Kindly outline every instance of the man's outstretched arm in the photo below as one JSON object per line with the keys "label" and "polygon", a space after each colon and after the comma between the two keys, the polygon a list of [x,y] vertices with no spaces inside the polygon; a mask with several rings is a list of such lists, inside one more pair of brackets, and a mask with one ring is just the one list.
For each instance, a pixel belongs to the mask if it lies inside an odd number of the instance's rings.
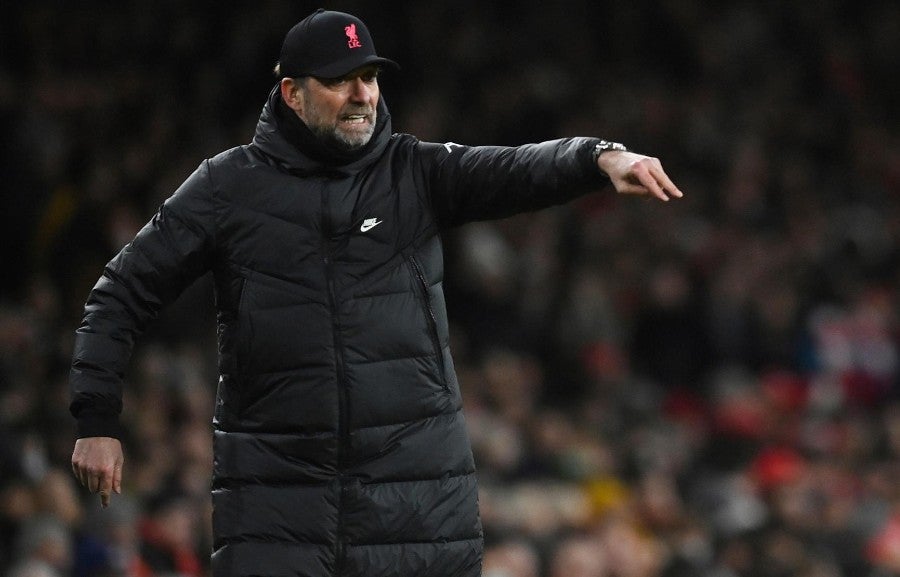
{"label": "man's outstretched arm", "polygon": [[601,190],[611,184],[618,193],[639,195],[665,200],[682,195],[663,170],[658,159],[626,151],[623,147],[598,151],[597,147],[611,144],[598,138],[574,137],[515,147],[478,146],[474,147],[453,144],[417,143],[418,156],[431,203],[441,224],[445,226],[456,226],[470,221],[502,218],[567,202],[585,194]]}

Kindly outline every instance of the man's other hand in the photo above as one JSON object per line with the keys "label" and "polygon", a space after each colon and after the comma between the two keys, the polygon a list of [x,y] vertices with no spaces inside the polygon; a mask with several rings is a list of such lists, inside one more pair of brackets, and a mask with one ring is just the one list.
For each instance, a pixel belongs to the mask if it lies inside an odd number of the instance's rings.
{"label": "man's other hand", "polygon": [[113,491],[120,495],[124,458],[121,444],[119,440],[111,437],[89,437],[77,439],[72,456],[72,466],[74,474],[81,484],[89,489],[90,493],[99,493],[102,508],[108,507]]}

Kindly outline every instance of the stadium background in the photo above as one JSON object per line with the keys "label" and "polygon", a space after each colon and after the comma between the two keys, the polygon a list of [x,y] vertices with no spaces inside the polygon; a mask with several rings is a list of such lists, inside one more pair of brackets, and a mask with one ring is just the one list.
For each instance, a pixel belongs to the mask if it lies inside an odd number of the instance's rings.
{"label": "stadium background", "polygon": [[[479,465],[486,536],[485,577],[870,577],[900,574],[900,403],[898,399],[898,233],[900,229],[900,3],[878,2],[627,1],[367,2],[349,0],[326,7],[355,13],[369,24],[381,54],[401,62],[403,71],[381,78],[396,129],[433,141],[512,145],[570,135],[599,135],[660,158],[687,197],[666,205],[602,194],[533,215],[465,227],[447,236],[447,289],[456,360]],[[200,281],[166,312],[140,343],[127,379],[125,493],[105,512],[75,484],[68,465],[73,438],[65,388],[72,338],[86,295],[104,265],[203,158],[248,140],[272,80],[271,72],[285,31],[319,4],[306,2],[57,1],[0,3],[0,76],[2,279],[0,295],[0,571],[20,577],[208,574],[210,421],[214,389],[214,336],[209,281]]]}

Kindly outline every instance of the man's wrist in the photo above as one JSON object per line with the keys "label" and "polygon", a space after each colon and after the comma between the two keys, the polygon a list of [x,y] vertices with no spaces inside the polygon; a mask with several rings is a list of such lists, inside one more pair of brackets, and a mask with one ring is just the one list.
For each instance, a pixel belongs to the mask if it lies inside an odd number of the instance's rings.
{"label": "man's wrist", "polygon": [[605,152],[613,151],[628,152],[628,148],[624,144],[616,142],[604,140],[602,140],[595,144],[592,150],[592,157],[594,162],[597,163],[601,155]]}
{"label": "man's wrist", "polygon": [[620,143],[606,140],[601,140],[592,147],[592,158],[595,166],[606,178],[610,177],[608,172],[601,165],[601,157],[604,153],[611,152],[629,152],[626,146]]}

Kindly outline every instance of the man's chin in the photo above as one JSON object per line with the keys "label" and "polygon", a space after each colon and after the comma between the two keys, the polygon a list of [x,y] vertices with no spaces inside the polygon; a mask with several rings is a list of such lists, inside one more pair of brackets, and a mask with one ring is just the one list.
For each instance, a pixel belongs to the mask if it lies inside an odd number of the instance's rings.
{"label": "man's chin", "polygon": [[333,127],[328,130],[314,130],[314,134],[327,145],[343,152],[353,152],[364,148],[370,141],[374,133],[374,129],[362,131],[344,131]]}
{"label": "man's chin", "polygon": [[365,147],[371,139],[372,133],[362,135],[350,135],[344,134],[338,135],[336,140],[338,145],[344,150],[350,152],[358,150]]}

